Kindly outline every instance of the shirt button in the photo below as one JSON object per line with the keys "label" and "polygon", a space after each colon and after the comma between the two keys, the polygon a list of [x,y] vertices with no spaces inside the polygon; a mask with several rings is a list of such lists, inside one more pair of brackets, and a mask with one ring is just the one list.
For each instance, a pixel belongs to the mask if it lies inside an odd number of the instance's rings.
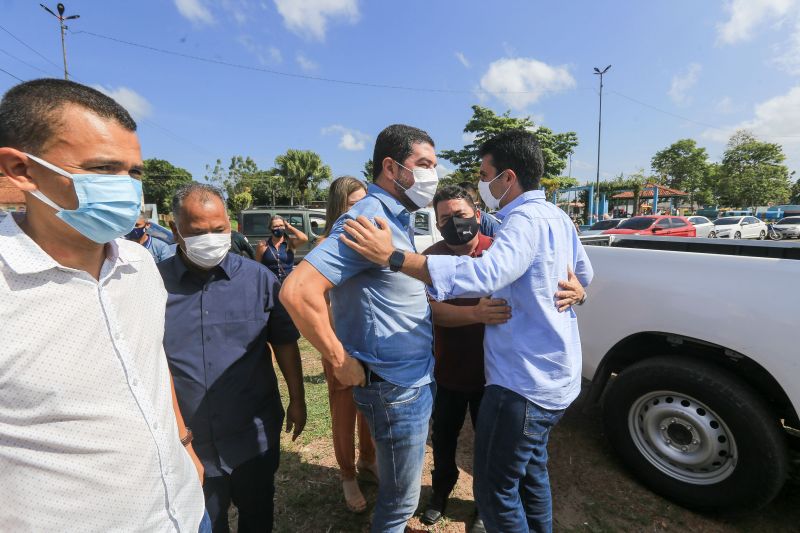
{"label": "shirt button", "polygon": [[153,428],[156,430],[157,430],[159,426],[157,422],[153,424]]}
{"label": "shirt button", "polygon": [[203,312],[205,313],[203,314],[208,315],[208,311],[207,310]]}
{"label": "shirt button", "polygon": [[138,379],[134,378],[132,381],[133,386],[138,386]]}
{"label": "shirt button", "polygon": [[206,336],[205,339],[207,341],[211,341],[211,337],[210,336]]}

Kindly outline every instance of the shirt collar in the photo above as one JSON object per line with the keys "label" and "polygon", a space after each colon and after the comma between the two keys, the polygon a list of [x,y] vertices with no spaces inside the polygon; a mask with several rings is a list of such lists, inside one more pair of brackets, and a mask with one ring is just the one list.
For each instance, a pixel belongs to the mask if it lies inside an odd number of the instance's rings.
{"label": "shirt collar", "polygon": [[[0,256],[7,265],[17,274],[22,275],[43,272],[51,269],[64,267],[44,251],[20,228],[12,214],[8,214],[0,220]],[[111,241],[105,245],[106,261],[115,266],[127,264],[140,260],[124,247],[120,247],[117,242]]]}
{"label": "shirt collar", "polygon": [[408,210],[395,198],[382,188],[375,184],[368,184],[368,193],[374,196],[379,200],[380,200],[393,216],[398,217],[403,214],[409,214]]}
{"label": "shirt collar", "polygon": [[527,191],[520,195],[494,214],[497,218],[502,219],[510,213],[514,209],[524,203],[540,199],[546,199],[544,190],[532,190],[531,191]]}

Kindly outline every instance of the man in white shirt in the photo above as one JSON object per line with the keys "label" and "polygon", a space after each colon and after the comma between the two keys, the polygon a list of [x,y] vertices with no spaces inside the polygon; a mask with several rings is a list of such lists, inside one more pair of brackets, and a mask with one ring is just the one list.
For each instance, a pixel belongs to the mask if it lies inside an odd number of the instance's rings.
{"label": "man in white shirt", "polygon": [[183,532],[210,531],[200,481],[202,470],[190,446],[191,436],[176,409],[166,358],[162,346],[166,293],[151,255],[140,245],[119,238],[132,229],[140,211],[142,163],[135,122],[116,101],[91,88],[66,80],[44,79],[23,83],[9,90],[0,102],[0,171],[26,195],[27,213],[19,217],[8,215],[0,220],[0,502],[0,531],[102,531]]}

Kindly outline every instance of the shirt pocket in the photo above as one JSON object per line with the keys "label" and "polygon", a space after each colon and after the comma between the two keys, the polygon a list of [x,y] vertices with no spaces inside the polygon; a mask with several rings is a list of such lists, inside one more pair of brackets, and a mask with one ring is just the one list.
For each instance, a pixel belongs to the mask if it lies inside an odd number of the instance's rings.
{"label": "shirt pocket", "polygon": [[227,338],[232,338],[241,339],[248,343],[254,340],[259,335],[266,325],[267,314],[258,312],[252,310],[244,310],[226,311],[225,316],[225,330]]}

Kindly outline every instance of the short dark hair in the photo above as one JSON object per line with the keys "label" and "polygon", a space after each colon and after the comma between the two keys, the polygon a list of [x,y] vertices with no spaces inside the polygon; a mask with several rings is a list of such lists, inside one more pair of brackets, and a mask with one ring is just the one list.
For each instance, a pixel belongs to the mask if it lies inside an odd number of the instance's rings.
{"label": "short dark hair", "polygon": [[475,184],[469,181],[465,181],[458,184],[458,186],[462,188],[471,193],[474,192],[478,192],[476,187]]}
{"label": "short dark hair", "polygon": [[477,208],[471,196],[465,188],[455,185],[449,185],[438,190],[434,196],[432,203],[437,217],[438,217],[438,212],[437,208],[439,203],[443,201],[462,199],[466,201],[471,206],[473,210],[477,212]]}
{"label": "short dark hair", "polygon": [[373,167],[372,172],[373,181],[377,180],[382,171],[382,162],[386,157],[390,157],[395,161],[401,163],[405,161],[413,152],[413,145],[419,143],[428,143],[435,148],[434,142],[427,132],[411,126],[400,124],[395,124],[387,127],[379,134],[376,140],[373,156]]}
{"label": "short dark hair", "polygon": [[480,149],[480,158],[491,154],[493,161],[493,165],[497,170],[498,174],[503,171],[509,169],[513,170],[517,176],[523,190],[528,191],[538,189],[544,172],[544,164],[542,152],[536,137],[532,132],[522,129],[515,129],[502,132],[485,142]]}
{"label": "short dark hair", "polygon": [[112,119],[129,131],[136,131],[136,123],[125,109],[112,98],[93,88],[72,81],[57,79],[44,78],[21,83],[8,90],[0,102],[0,147],[11,147],[28,152],[40,152],[61,125],[57,120],[57,112],[66,105],[73,104],[84,108],[103,118]]}

